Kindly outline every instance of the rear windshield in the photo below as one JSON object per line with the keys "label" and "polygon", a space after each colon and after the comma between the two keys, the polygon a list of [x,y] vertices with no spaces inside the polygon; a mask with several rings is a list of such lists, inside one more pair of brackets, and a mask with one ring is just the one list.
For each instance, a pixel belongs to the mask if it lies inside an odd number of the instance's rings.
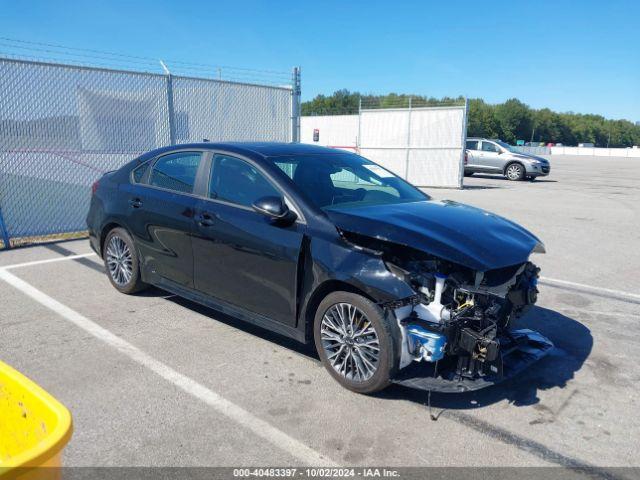
{"label": "rear windshield", "polygon": [[287,174],[295,184],[301,194],[305,196],[319,208],[328,209],[334,206],[349,207],[421,201],[429,199],[427,195],[386,169],[363,157],[353,154],[346,153],[331,155],[310,155],[271,157],[270,160]]}

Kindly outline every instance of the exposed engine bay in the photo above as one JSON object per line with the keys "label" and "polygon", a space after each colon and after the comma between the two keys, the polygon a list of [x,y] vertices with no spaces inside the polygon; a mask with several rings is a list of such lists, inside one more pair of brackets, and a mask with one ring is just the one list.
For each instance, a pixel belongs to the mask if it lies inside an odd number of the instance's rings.
{"label": "exposed engine bay", "polygon": [[[552,343],[535,331],[513,329],[513,321],[525,313],[536,303],[538,292],[537,285],[540,269],[529,261],[519,264],[484,272],[478,271],[437,258],[418,250],[365,236],[343,232],[345,239],[362,248],[370,249],[382,257],[389,272],[411,285],[416,295],[384,304],[397,318],[402,336],[402,345],[400,362],[401,378],[404,370],[410,371],[411,386],[420,388],[412,376],[416,371],[415,362],[432,364],[427,377],[421,369],[422,379],[433,377],[421,382],[423,388],[444,391],[474,390],[502,380],[541,357],[552,347]],[[525,365],[518,365],[519,360],[507,357],[528,357]],[[442,385],[448,381],[455,384],[451,389]]]}

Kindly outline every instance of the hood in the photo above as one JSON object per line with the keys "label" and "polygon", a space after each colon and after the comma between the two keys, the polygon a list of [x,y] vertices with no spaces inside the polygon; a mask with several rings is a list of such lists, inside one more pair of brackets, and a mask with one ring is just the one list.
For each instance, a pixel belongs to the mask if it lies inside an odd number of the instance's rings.
{"label": "hood", "polygon": [[346,208],[335,207],[327,210],[327,214],[337,227],[343,230],[411,247],[435,256],[476,270],[483,271],[524,263],[534,249],[540,242],[537,237],[518,225],[499,216],[474,207],[451,201],[429,201]]}
{"label": "hood", "polygon": [[542,157],[536,156],[536,155],[521,153],[511,153],[511,156],[515,158],[526,160],[535,160],[539,161],[543,163],[548,163],[548,160]]}

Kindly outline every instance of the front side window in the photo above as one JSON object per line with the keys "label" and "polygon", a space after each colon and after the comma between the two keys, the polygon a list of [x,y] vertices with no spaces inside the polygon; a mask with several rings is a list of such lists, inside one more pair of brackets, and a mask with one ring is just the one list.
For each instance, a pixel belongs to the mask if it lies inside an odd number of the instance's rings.
{"label": "front side window", "polygon": [[482,150],[488,152],[498,152],[500,151],[498,147],[494,144],[492,143],[483,141],[482,144]]}
{"label": "front side window", "polygon": [[224,155],[214,155],[213,168],[210,180],[209,197],[244,206],[251,207],[255,201],[266,196],[282,196],[280,192],[267,180],[261,172],[248,163],[237,158]]}
{"label": "front side window", "polygon": [[201,152],[180,152],[169,154],[159,158],[154,165],[149,178],[149,184],[159,187],[184,193],[193,193],[196,176],[201,157]]}
{"label": "front side window", "polygon": [[478,141],[476,140],[467,140],[466,143],[466,149],[471,150],[478,150]]}
{"label": "front side window", "polygon": [[360,156],[348,154],[287,156],[270,158],[295,184],[299,192],[320,208],[327,209],[334,206],[351,207],[427,200],[430,197],[384,168]]}

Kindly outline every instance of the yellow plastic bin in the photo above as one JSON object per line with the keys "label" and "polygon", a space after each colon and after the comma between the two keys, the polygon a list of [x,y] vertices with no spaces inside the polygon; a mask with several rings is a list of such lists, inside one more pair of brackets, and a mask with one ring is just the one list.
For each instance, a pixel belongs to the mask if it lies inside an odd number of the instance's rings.
{"label": "yellow plastic bin", "polygon": [[72,433],[72,421],[68,409],[36,384],[12,368],[0,361],[0,480],[18,478],[22,480],[60,478],[60,471],[62,450],[70,440]]}

